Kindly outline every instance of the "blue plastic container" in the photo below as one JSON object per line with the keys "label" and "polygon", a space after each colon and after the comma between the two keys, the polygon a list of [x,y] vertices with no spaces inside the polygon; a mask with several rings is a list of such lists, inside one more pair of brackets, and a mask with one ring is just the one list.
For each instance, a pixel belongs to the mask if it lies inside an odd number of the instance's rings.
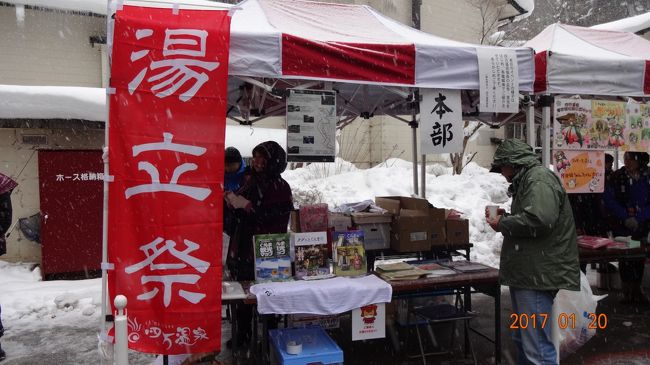
{"label": "blue plastic container", "polygon": [[[343,352],[321,327],[309,327],[305,328],[285,329],[269,330],[269,336],[271,347],[271,365],[303,365],[316,363],[320,363],[328,365],[339,364],[343,364]],[[295,355],[286,353],[287,343],[291,341],[302,344],[302,353]]]}

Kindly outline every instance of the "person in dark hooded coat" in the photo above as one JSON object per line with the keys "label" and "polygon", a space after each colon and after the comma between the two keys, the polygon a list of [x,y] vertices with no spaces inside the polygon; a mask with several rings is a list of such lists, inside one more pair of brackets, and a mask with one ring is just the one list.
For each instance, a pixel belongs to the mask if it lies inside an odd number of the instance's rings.
{"label": "person in dark hooded coat", "polygon": [[[243,207],[233,208],[233,214],[236,220],[227,258],[227,265],[231,275],[236,281],[254,281],[254,259],[253,236],[263,234],[286,233],[289,219],[290,212],[293,208],[291,187],[280,175],[287,167],[286,154],[282,147],[274,141],[267,141],[256,146],[253,150],[253,160],[250,171],[245,177],[242,186],[236,194],[246,199],[247,203],[241,204],[241,199],[238,205]],[[246,343],[251,339],[252,306],[240,305],[236,314],[240,332],[237,339],[238,343]]]}
{"label": "person in dark hooded coat", "polygon": [[531,146],[517,139],[508,139],[503,141],[496,151],[491,171],[501,173],[510,184],[509,191],[512,197],[511,212],[507,213],[500,208],[496,217],[490,217],[486,208],[486,222],[496,231],[502,233],[503,237],[500,260],[500,284],[509,286],[514,315],[535,315],[535,322],[526,327],[521,327],[512,331],[512,338],[517,348],[519,364],[557,364],[557,353],[551,338],[550,325],[544,325],[545,319],[551,312],[554,299],[558,289],[580,291],[579,259],[575,225],[568,197],[557,175],[541,165]]}

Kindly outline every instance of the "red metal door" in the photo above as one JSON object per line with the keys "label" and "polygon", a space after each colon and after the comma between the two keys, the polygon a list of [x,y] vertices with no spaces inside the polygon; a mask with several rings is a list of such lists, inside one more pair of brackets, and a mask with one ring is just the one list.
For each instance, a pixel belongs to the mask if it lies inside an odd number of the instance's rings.
{"label": "red metal door", "polygon": [[38,154],[40,197],[40,207],[42,215],[41,235],[42,239],[42,266],[44,277],[49,278],[80,273],[79,277],[98,276],[101,264],[102,239],[103,181],[103,165],[100,151],[76,150],[59,150],[55,151],[41,150]]}

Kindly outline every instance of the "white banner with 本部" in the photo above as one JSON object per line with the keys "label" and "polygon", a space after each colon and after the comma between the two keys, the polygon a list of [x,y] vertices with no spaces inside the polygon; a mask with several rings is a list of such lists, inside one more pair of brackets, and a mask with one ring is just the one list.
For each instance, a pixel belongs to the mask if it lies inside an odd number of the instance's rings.
{"label": "white banner with \u672c\u90e8", "polygon": [[480,89],[480,101],[479,108],[480,112],[501,112],[514,113],[518,112],[519,90],[519,77],[518,73],[516,52],[512,50],[492,48],[477,48],[477,54],[479,67]]}
{"label": "white banner with \u672c\u90e8", "polygon": [[420,124],[419,128],[420,132],[421,150],[421,154],[429,154],[452,153],[462,152],[463,148],[463,126],[461,100],[460,90],[434,89],[421,89],[422,100],[420,103]]}

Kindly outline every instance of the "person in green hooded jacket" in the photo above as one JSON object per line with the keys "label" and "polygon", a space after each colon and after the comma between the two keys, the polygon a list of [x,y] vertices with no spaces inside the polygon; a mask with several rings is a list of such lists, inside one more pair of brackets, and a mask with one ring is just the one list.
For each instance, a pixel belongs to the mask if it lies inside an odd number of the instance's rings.
{"label": "person in green hooded jacket", "polygon": [[[551,325],[544,319],[550,317],[554,298],[559,289],[580,291],[580,272],[576,230],[568,197],[558,177],[551,171],[541,165],[531,146],[519,140],[509,139],[503,141],[496,151],[491,171],[501,173],[511,185],[508,190],[512,198],[511,214],[500,208],[496,216],[490,217],[486,208],[486,222],[504,237],[500,262],[500,280],[502,285],[509,286],[513,311],[518,316],[527,316],[530,322],[527,327],[513,330],[512,336],[518,351],[518,364],[557,364],[556,350],[551,339]],[[531,323],[536,317],[536,323]]]}

